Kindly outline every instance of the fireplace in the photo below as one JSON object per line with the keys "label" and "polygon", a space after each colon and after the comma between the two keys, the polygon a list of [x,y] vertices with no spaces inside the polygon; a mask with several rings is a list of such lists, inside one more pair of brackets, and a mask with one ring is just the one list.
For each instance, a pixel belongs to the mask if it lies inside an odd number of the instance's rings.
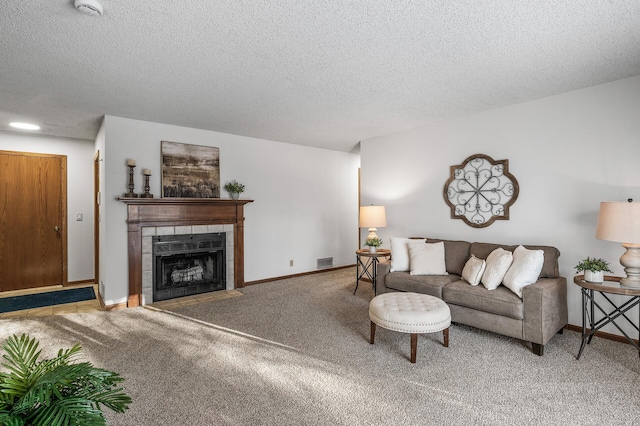
{"label": "fireplace", "polygon": [[153,271],[153,302],[191,295],[226,289],[226,274],[225,270],[226,258],[225,250],[226,244],[226,233],[209,233],[203,234],[156,236],[152,237]]}
{"label": "fireplace", "polygon": [[153,261],[152,238],[158,236],[204,234],[222,232],[226,234],[226,290],[244,287],[244,205],[254,200],[164,198],[120,198],[119,200],[127,205],[129,280],[129,295],[127,301],[127,307],[134,307],[153,302]]}

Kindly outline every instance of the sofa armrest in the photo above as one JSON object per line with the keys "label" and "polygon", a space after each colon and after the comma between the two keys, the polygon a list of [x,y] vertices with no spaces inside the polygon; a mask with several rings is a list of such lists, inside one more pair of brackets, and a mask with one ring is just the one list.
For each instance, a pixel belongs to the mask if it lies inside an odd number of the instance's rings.
{"label": "sofa armrest", "polygon": [[382,294],[388,292],[387,288],[385,284],[386,279],[386,275],[390,272],[390,267],[391,265],[390,260],[382,260],[378,262],[376,270],[376,294]]}
{"label": "sofa armrest", "polygon": [[523,328],[523,334],[524,340],[541,345],[545,344],[560,330],[568,323],[567,288],[566,278],[562,277],[548,278],[539,279],[536,283],[523,288],[524,317]]}

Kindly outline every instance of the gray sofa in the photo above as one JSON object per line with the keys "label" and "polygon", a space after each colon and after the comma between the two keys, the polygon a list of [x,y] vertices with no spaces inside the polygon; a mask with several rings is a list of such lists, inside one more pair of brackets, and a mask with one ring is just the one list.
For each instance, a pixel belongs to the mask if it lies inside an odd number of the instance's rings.
{"label": "gray sofa", "polygon": [[544,254],[544,263],[537,282],[524,288],[522,299],[501,284],[496,290],[487,290],[482,284],[472,286],[461,278],[463,268],[471,255],[484,259],[495,249],[499,247],[513,252],[517,246],[449,240],[427,239],[427,243],[444,241],[446,269],[449,275],[412,275],[408,272],[390,272],[390,261],[380,262],[377,267],[376,294],[395,291],[415,292],[435,296],[445,301],[450,307],[453,322],[470,326],[531,342],[533,352],[543,356],[544,345],[568,323],[566,278],[559,276],[558,258],[561,253],[555,247],[545,246],[523,246],[528,249],[541,249]]}

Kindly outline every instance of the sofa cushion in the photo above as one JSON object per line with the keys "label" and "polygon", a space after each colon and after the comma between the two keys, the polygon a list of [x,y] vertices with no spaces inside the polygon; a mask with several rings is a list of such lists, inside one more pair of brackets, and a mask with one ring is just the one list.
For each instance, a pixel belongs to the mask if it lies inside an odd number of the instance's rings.
{"label": "sofa cushion", "polygon": [[485,270],[481,279],[483,286],[488,290],[494,290],[501,284],[504,277],[512,263],[513,259],[513,256],[511,252],[498,247],[487,256]]}
{"label": "sofa cushion", "polygon": [[[446,269],[448,273],[461,276],[465,265],[470,256],[470,251],[471,243],[464,241],[447,240],[426,238],[427,243],[444,242],[445,250],[445,259]],[[486,256],[481,258],[486,258]]]}
{"label": "sofa cushion", "polygon": [[421,240],[413,240],[408,243],[410,260],[410,275],[448,275],[446,271],[445,260],[444,243],[426,243]]}
{"label": "sofa cushion", "polygon": [[491,291],[481,286],[470,286],[464,281],[460,280],[447,284],[442,291],[442,298],[447,303],[462,306],[484,312],[505,316],[519,320],[523,319],[523,300],[504,286],[500,286],[496,289]]}
{"label": "sofa cushion", "polygon": [[486,261],[482,259],[476,258],[473,254],[466,263],[462,273],[462,278],[470,284],[474,286],[479,284],[484,271],[486,266]]}
{"label": "sofa cushion", "polygon": [[[549,246],[524,245],[524,247],[530,250],[543,250],[544,261],[542,269],[540,274],[540,278],[554,278],[559,277],[559,272],[558,259],[560,255],[560,252],[557,248]],[[470,254],[474,254],[476,257],[486,259],[489,254],[494,250],[499,247],[512,252],[517,248],[517,245],[503,245],[488,243],[481,243],[476,242],[471,243]]]}
{"label": "sofa cushion", "polygon": [[452,275],[444,275],[440,276],[432,275],[428,276],[412,275],[408,272],[394,272],[386,275],[384,285],[388,289],[426,294],[442,298],[442,288],[449,283],[455,281],[460,280],[460,276]]}

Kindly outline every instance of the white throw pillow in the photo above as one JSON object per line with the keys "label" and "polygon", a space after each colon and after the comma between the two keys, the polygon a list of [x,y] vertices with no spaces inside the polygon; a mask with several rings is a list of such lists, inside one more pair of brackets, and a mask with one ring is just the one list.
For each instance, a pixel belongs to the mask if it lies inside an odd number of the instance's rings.
{"label": "white throw pillow", "polygon": [[533,284],[537,281],[542,269],[544,261],[544,254],[542,250],[529,250],[520,245],[515,250],[513,254],[513,262],[506,274],[503,280],[503,284],[517,295],[522,298],[522,291],[523,287]]}
{"label": "white throw pillow", "polygon": [[484,286],[489,290],[494,290],[500,285],[513,260],[513,254],[509,251],[505,250],[501,248],[497,248],[489,254],[486,260],[486,266],[481,281]]}
{"label": "white throw pillow", "polygon": [[473,254],[471,256],[464,266],[462,273],[462,278],[469,283],[474,286],[479,284],[486,267],[486,261],[482,259],[476,258]]}
{"label": "white throw pillow", "polygon": [[414,239],[395,237],[390,237],[391,255],[391,261],[390,272],[403,271],[410,271],[410,266],[409,249],[407,245],[409,241],[418,241],[423,243],[427,240],[421,239]]}
{"label": "white throw pillow", "polygon": [[446,268],[444,250],[444,242],[432,243],[426,243],[422,240],[412,240],[408,243],[410,258],[410,275],[448,275]]}

